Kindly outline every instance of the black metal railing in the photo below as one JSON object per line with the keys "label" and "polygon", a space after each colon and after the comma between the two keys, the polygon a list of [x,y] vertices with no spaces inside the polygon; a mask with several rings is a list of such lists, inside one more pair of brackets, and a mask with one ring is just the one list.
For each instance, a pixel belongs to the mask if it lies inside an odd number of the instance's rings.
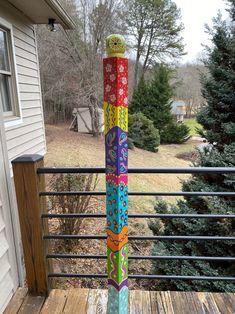
{"label": "black metal railing", "polygon": [[[129,174],[210,174],[235,174],[235,168],[198,168],[131,168],[128,170]],[[196,236],[192,235],[176,236],[144,236],[130,235],[128,238],[130,242],[135,241],[226,241],[235,241],[235,237],[215,236]],[[143,218],[147,219],[152,218],[171,219],[175,218],[192,219],[235,219],[235,214],[128,214],[129,218]],[[235,281],[235,277],[205,276],[190,276],[168,275],[131,274],[127,277],[131,279],[151,279],[174,280],[190,280],[223,281]],[[219,261],[235,262],[235,257],[228,256],[175,256],[129,256],[129,260],[182,260],[205,261]],[[198,197],[202,196],[219,197],[235,197],[235,192],[206,192],[129,192],[128,196],[171,196]],[[38,168],[38,174],[105,174],[105,168],[45,168]],[[58,240],[107,240],[106,235],[93,235],[45,234],[43,240]],[[106,191],[66,191],[54,192],[44,191],[40,193],[40,197],[51,196],[106,196]],[[46,213],[42,213],[42,219],[63,218],[101,218],[105,219],[106,215],[102,213],[95,214],[91,213],[61,214]],[[47,259],[63,258],[61,259],[88,259],[105,260],[107,256],[101,255],[65,254],[67,253],[54,254],[50,253],[46,255]],[[89,274],[67,273],[48,273],[49,278],[57,277],[66,278],[72,277],[79,278],[107,278],[107,274]]]}

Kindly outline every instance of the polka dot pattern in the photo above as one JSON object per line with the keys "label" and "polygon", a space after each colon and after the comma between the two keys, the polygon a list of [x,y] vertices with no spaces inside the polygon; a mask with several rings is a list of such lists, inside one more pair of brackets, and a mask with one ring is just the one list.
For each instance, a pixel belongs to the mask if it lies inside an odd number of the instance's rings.
{"label": "polka dot pattern", "polygon": [[106,212],[107,210],[107,228],[111,230],[115,233],[120,233],[124,226],[127,225],[128,213],[128,187],[122,183],[118,186],[117,187],[115,183],[109,182],[107,185]]}

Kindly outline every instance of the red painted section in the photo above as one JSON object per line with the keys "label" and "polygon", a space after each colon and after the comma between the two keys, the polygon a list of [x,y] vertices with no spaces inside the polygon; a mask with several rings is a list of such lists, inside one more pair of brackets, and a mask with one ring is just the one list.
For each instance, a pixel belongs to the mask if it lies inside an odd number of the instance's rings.
{"label": "red painted section", "polygon": [[123,106],[128,107],[128,59],[124,58],[116,57],[110,57],[103,60],[104,66],[104,101],[115,106]]}

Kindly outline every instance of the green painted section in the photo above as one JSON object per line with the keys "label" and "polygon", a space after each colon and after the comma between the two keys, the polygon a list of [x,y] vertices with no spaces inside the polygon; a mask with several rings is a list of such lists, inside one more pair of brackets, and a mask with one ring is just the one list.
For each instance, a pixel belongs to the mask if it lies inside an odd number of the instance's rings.
{"label": "green painted section", "polygon": [[126,244],[126,245],[122,247],[122,249],[116,252],[114,252],[110,249],[108,248],[107,252],[108,258],[108,272],[111,276],[108,278],[115,280],[117,284],[119,284],[128,277],[128,244]]}

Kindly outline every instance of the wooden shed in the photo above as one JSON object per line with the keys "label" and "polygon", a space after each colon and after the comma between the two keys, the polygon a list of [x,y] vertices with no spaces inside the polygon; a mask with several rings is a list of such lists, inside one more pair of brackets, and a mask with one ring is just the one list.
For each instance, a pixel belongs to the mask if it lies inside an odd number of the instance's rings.
{"label": "wooden shed", "polygon": [[[82,133],[91,133],[92,129],[92,118],[90,110],[88,107],[81,107],[79,108],[74,108],[72,112],[73,118],[73,120],[70,126],[70,130],[72,129],[75,131]],[[103,133],[104,131],[104,110],[98,107],[97,111],[98,119],[97,117],[97,122],[99,126],[99,133]]]}

